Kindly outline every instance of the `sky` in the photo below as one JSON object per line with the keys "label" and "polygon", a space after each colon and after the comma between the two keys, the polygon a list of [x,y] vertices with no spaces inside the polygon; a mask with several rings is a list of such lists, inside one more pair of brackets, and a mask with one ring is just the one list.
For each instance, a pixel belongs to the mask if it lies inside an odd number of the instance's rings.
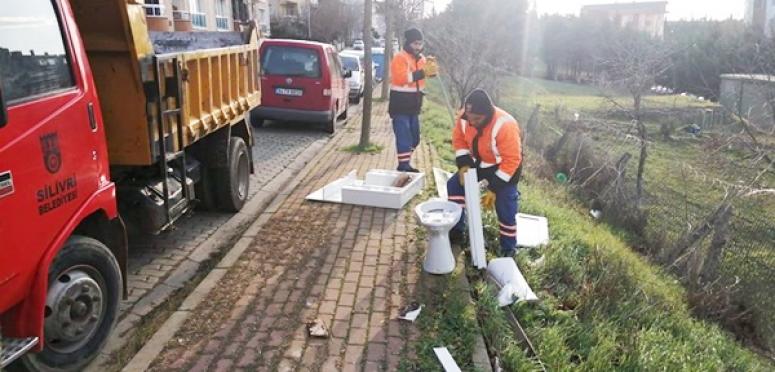
{"label": "sky", "polygon": [[[709,18],[712,19],[725,19],[731,16],[738,19],[742,19],[744,14],[745,0],[668,0],[667,10],[668,12],[667,16],[668,20],[691,19]],[[578,15],[580,8],[584,5],[607,3],[627,3],[633,1],[619,0],[534,0],[539,14],[573,14]],[[438,12],[442,11],[451,0],[431,0],[435,5]]]}

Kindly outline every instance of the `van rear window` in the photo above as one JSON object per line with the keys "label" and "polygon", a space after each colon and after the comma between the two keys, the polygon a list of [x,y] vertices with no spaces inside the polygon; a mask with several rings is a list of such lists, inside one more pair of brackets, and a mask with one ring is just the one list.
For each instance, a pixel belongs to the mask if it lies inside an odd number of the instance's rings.
{"label": "van rear window", "polygon": [[360,69],[359,62],[357,57],[344,56],[340,56],[343,65],[345,69],[352,71],[359,71]]}
{"label": "van rear window", "polygon": [[313,78],[321,78],[321,72],[320,59],[316,50],[298,47],[280,46],[269,46],[264,49],[261,64],[262,74],[267,75],[274,75],[291,76]]}

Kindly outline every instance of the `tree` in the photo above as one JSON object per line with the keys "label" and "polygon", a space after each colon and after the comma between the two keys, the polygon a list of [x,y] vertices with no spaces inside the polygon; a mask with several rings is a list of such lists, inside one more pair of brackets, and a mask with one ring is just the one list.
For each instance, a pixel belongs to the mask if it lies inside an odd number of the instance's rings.
{"label": "tree", "polygon": [[497,100],[498,86],[504,75],[519,71],[523,48],[522,44],[527,8],[527,0],[453,0],[446,11],[433,18],[426,21],[424,27],[426,36],[428,54],[436,55],[441,65],[443,78],[450,81],[456,97],[461,101],[469,91],[475,88],[484,88]]}
{"label": "tree", "polygon": [[381,99],[388,99],[390,84],[390,65],[392,61],[392,57],[395,52],[393,49],[393,12],[392,8],[394,0],[385,0],[382,4],[382,9],[385,19],[386,29],[384,38],[385,42],[385,46],[383,62],[383,77],[381,89]]}
{"label": "tree", "polygon": [[617,37],[611,39],[608,48],[601,50],[603,54],[600,63],[608,81],[601,82],[610,88],[626,90],[632,98],[632,109],[624,108],[611,97],[609,101],[628,111],[637,129],[640,146],[640,152],[636,182],[636,204],[639,208],[642,203],[645,166],[647,157],[648,139],[648,133],[642,115],[642,97],[649,93],[657,78],[668,70],[671,53],[660,41],[651,38],[644,34],[625,30],[620,30]]}
{"label": "tree", "polygon": [[[372,52],[373,38],[367,36],[364,41],[365,66],[365,82],[363,108],[361,133],[359,146],[362,150],[369,146],[370,142],[370,136],[371,118],[373,94],[372,63]],[[364,7],[363,35],[369,35],[371,29],[372,13],[372,0],[364,0]]]}
{"label": "tree", "polygon": [[341,0],[321,0],[315,12],[311,13],[310,27],[313,40],[329,43],[342,39],[345,31],[342,22],[346,23],[353,21],[347,19],[343,4]]}

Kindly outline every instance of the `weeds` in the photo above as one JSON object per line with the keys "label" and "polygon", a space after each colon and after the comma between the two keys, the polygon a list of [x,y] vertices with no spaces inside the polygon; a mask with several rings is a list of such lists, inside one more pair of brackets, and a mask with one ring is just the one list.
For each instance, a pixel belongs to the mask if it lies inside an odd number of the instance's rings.
{"label": "weeds", "polygon": [[354,154],[377,154],[384,150],[384,146],[377,144],[368,144],[367,146],[363,147],[359,145],[353,145],[339,149],[342,151],[347,152]]}

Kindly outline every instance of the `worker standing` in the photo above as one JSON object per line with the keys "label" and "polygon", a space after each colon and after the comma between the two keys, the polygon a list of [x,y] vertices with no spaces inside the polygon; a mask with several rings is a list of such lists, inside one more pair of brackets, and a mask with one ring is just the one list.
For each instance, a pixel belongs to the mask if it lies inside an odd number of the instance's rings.
{"label": "worker standing", "polygon": [[388,110],[391,118],[395,137],[399,171],[418,172],[411,164],[412,155],[415,148],[420,144],[420,130],[419,115],[421,110],[425,83],[425,79],[435,76],[439,71],[434,59],[426,59],[422,54],[424,44],[422,32],[414,27],[404,32],[404,41],[403,50],[394,56],[391,63],[391,80],[389,106]]}
{"label": "worker standing", "polygon": [[[495,208],[498,219],[500,232],[499,239],[502,256],[513,256],[515,252],[517,235],[516,216],[518,209],[519,192],[517,186],[521,172],[522,158],[521,139],[519,124],[511,115],[494,105],[485,90],[476,89],[465,98],[464,109],[458,117],[453,130],[452,142],[455,153],[458,172],[447,182],[448,197],[450,201],[465,207],[464,175],[471,168],[476,168],[479,181],[487,180],[487,190],[482,198],[482,206],[486,209]],[[451,233],[453,240],[457,240],[462,234],[465,224],[464,214]]]}

